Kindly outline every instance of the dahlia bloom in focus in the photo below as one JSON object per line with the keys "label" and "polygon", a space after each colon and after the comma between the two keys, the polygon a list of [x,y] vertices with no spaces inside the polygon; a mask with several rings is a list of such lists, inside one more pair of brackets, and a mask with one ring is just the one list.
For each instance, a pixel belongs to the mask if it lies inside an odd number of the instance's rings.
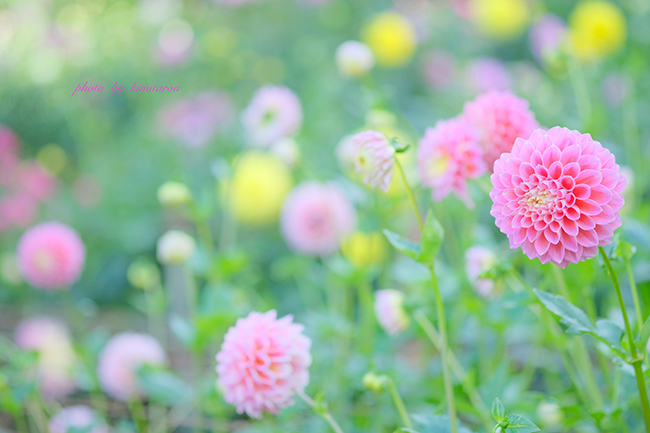
{"label": "dahlia bloom in focus", "polygon": [[385,193],[390,185],[394,167],[394,160],[395,150],[388,140],[385,135],[379,132],[370,130],[358,133],[353,136],[351,140],[351,151],[354,156],[355,171],[364,175],[364,183],[369,183],[373,187],[380,186]]}
{"label": "dahlia bloom in focus", "polygon": [[624,46],[626,38],[626,23],[624,15],[614,3],[607,1],[594,0],[580,2],[569,17],[569,36],[570,50],[580,59],[586,61],[592,60],[618,52]]}
{"label": "dahlia bloom in focus", "polygon": [[465,120],[461,118],[455,118],[450,120],[438,121],[434,128],[427,129],[424,136],[420,141],[417,154],[419,171],[423,184],[432,188],[432,196],[434,201],[440,201],[453,191],[465,202],[468,207],[473,206],[467,190],[467,180],[479,177],[486,172],[486,165],[483,159],[483,154],[478,142],[479,137],[477,131]]}
{"label": "dahlia bloom in focus", "polygon": [[534,115],[528,108],[528,102],[510,93],[493,91],[480,95],[472,101],[465,104],[462,116],[479,131],[479,143],[483,150],[483,157],[489,171],[491,171],[494,163],[502,153],[510,151],[516,139],[520,137],[527,139],[533,131],[539,127]]}
{"label": "dahlia bloom in focus", "polygon": [[134,398],[143,398],[143,393],[137,382],[136,372],[143,365],[161,366],[166,364],[166,355],[158,341],[150,335],[131,332],[123,332],[112,337],[99,355],[98,368],[97,372],[100,384],[103,390],[113,398],[123,401],[127,401]]}
{"label": "dahlia bloom in focus", "polygon": [[294,135],[300,127],[302,122],[302,108],[299,100],[295,93],[286,87],[280,86],[264,86],[257,90],[250,104],[242,113],[242,122],[247,132],[251,144],[260,147],[267,147],[282,138]]}
{"label": "dahlia bloom in focus", "polygon": [[194,253],[196,248],[196,243],[192,237],[183,231],[177,230],[169,230],[158,239],[157,246],[157,257],[160,263],[170,265],[181,265],[188,261]]}
{"label": "dahlia bloom in focus", "polygon": [[417,42],[415,32],[412,25],[403,15],[393,12],[383,12],[374,17],[372,21],[363,29],[363,42],[368,45],[373,52],[378,64],[389,67],[399,67],[405,65],[411,58],[414,52]]}
{"label": "dahlia bloom in focus", "polygon": [[354,231],[356,224],[356,213],[354,207],[341,191],[332,184],[323,184],[311,181],[307,181],[296,187],[286,198],[281,213],[281,231],[289,247],[300,253],[315,255],[327,255],[336,251],[342,239]]}
{"label": "dahlia bloom in focus", "polygon": [[309,351],[311,344],[310,339],[302,334],[303,326],[294,323],[291,315],[278,319],[275,309],[264,313],[252,312],[245,318],[238,319],[235,325],[229,329],[224,338],[224,342],[216,358],[217,362],[218,384],[224,392],[224,400],[235,406],[238,413],[245,413],[254,418],[261,418],[263,412],[278,414],[280,410],[293,404],[294,393],[303,391],[309,381],[308,369],[312,361]]}
{"label": "dahlia bloom in focus", "polygon": [[491,269],[497,262],[497,258],[493,251],[484,247],[476,245],[468,249],[465,254],[466,264],[466,272],[469,279],[476,289],[479,294],[484,297],[488,297],[492,293],[495,284],[493,280],[485,278],[479,278],[482,273]]}
{"label": "dahlia bloom in focus", "polygon": [[496,219],[496,224],[509,239],[511,248],[521,248],[530,259],[539,258],[542,263],[553,262],[563,269],[570,263],[576,263],[595,256],[598,247],[610,244],[614,230],[621,226],[619,212],[624,203],[621,194],[627,181],[621,174],[613,154],[589,135],[565,128],[555,127],[548,131],[537,130],[527,139],[518,138],[511,152],[502,155],[495,165],[491,179],[493,186],[490,196],[494,203],[490,212]]}
{"label": "dahlia bloom in focus", "polygon": [[84,266],[86,252],[83,242],[75,230],[57,222],[49,222],[34,226],[25,232],[18,243],[17,256],[21,272],[25,280],[34,287],[48,290],[65,288],[78,281]]}
{"label": "dahlia bloom in focus", "polygon": [[76,405],[61,409],[58,413],[51,418],[49,424],[49,429],[50,433],[67,433],[71,430],[78,431],[82,431],[88,433],[108,433],[109,429],[106,423],[94,410],[87,406],[83,405]]}
{"label": "dahlia bloom in focus", "polygon": [[378,320],[382,328],[390,335],[395,335],[405,330],[409,326],[410,320],[403,307],[404,299],[404,295],[401,291],[389,289],[378,290],[375,294],[375,312]]}
{"label": "dahlia bloom in focus", "polygon": [[354,41],[346,41],[339,46],[336,51],[336,63],[340,72],[345,75],[351,77],[358,77],[363,75],[369,71],[374,66],[375,60],[372,50],[366,45],[360,42]]}

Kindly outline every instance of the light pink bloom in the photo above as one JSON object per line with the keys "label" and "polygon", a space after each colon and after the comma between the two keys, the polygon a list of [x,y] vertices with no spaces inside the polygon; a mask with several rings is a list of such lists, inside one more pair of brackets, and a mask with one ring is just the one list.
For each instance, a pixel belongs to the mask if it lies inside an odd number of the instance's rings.
{"label": "light pink bloom", "polygon": [[492,279],[482,278],[478,278],[482,273],[491,269],[497,263],[497,258],[493,251],[487,248],[477,245],[468,249],[465,254],[466,264],[466,272],[469,279],[481,296],[486,297],[490,296],[494,288],[494,282]]}
{"label": "light pink bloom", "polygon": [[18,171],[17,187],[39,201],[45,201],[52,197],[56,191],[57,187],[57,181],[51,174],[36,161],[30,160],[21,164]]}
{"label": "light pink bloom", "polygon": [[626,180],[621,174],[613,154],[589,135],[565,128],[555,127],[546,132],[538,128],[528,139],[518,138],[511,153],[505,153],[495,164],[491,178],[493,186],[490,196],[494,202],[490,213],[496,218],[496,224],[509,239],[511,248],[521,248],[530,259],[537,257],[543,263],[552,262],[563,268],[570,263],[576,263],[597,255],[597,247],[610,244],[614,230],[621,226],[619,211],[624,203],[621,193],[626,185]]}
{"label": "light pink bloom", "polygon": [[410,325],[410,320],[403,307],[404,299],[404,294],[398,290],[388,289],[378,290],[375,294],[375,312],[378,320],[382,328],[390,335],[395,335],[405,330]]}
{"label": "light pink bloom", "polygon": [[35,198],[28,194],[23,192],[14,192],[0,198],[0,231],[5,230],[13,226],[23,228],[28,226],[33,223],[37,216],[38,212],[38,204]]}
{"label": "light pink bloom", "polygon": [[356,226],[356,211],[350,202],[338,188],[332,184],[323,184],[312,181],[307,181],[296,187],[286,198],[282,208],[281,217],[281,231],[286,241],[291,248],[300,253],[316,255],[327,255],[335,252],[338,248],[342,239],[353,232]]}
{"label": "light pink bloom", "polygon": [[242,113],[242,122],[247,132],[251,144],[260,147],[267,147],[282,138],[294,135],[300,127],[302,122],[302,109],[298,97],[288,88],[281,86],[264,86],[257,90],[250,104]]}
{"label": "light pink bloom", "polygon": [[265,313],[252,312],[245,318],[238,319],[235,326],[231,327],[224,338],[224,342],[216,358],[217,362],[218,384],[223,390],[225,400],[236,407],[238,413],[246,412],[250,417],[261,418],[263,412],[278,414],[281,409],[293,404],[294,393],[303,391],[309,381],[308,369],[312,361],[310,353],[311,340],[302,334],[303,325],[293,323],[293,318],[290,314],[278,320],[276,310],[271,310]]}
{"label": "light pink bloom", "polygon": [[511,87],[511,77],[510,73],[504,64],[496,58],[484,57],[486,58],[478,58],[472,61],[467,67],[465,71],[465,77],[470,89],[475,92],[481,93],[491,91],[508,91]]}
{"label": "light pink bloom", "polygon": [[435,201],[440,201],[453,191],[470,207],[473,206],[467,190],[467,180],[478,177],[486,172],[486,165],[483,159],[483,154],[478,142],[479,137],[477,131],[465,120],[460,117],[448,120],[438,121],[434,128],[427,129],[424,136],[420,141],[418,151],[418,166],[423,184],[432,188],[432,196]]}
{"label": "light pink bloom", "polygon": [[539,126],[532,113],[528,108],[528,102],[510,93],[493,91],[480,95],[474,100],[465,104],[462,116],[478,130],[480,135],[479,143],[485,152],[483,157],[489,171],[492,172],[494,161],[496,161],[502,153],[510,151],[516,139],[520,137],[526,139]]}
{"label": "light pink bloom", "polygon": [[84,245],[76,231],[69,227],[57,222],[47,222],[35,226],[26,231],[21,238],[18,245],[17,256],[21,272],[25,280],[34,287],[41,289],[60,289],[68,287],[79,279],[84,266],[86,253]]}
{"label": "light pink bloom", "polygon": [[26,319],[19,324],[15,333],[15,342],[19,348],[38,352],[37,378],[44,395],[49,398],[59,398],[70,394],[76,387],[73,376],[76,360],[69,331],[66,325],[57,319],[41,316]]}
{"label": "light pink bloom", "polygon": [[355,134],[352,138],[352,151],[354,155],[355,171],[364,175],[364,183],[369,183],[372,187],[376,187],[380,185],[382,190],[386,192],[390,185],[394,167],[394,160],[395,150],[384,134],[376,131],[369,130]]}
{"label": "light pink bloom", "polygon": [[191,148],[202,147],[212,140],[216,133],[232,119],[234,112],[233,105],[229,96],[221,92],[204,92],[192,98],[185,99],[163,108],[158,114],[158,123],[163,133],[177,140],[186,146]]}
{"label": "light pink bloom", "polygon": [[[10,129],[0,125],[0,171],[4,171],[9,170],[15,166],[19,161],[20,147],[20,143],[17,136]],[[6,184],[3,181],[2,184]]]}
{"label": "light pink bloom", "polygon": [[100,384],[103,390],[112,397],[119,400],[126,401],[135,398],[142,398],[144,395],[138,384],[136,374],[137,370],[144,365],[161,366],[166,364],[166,356],[164,350],[156,339],[147,334],[128,332],[123,332],[112,337],[100,354],[98,363],[97,372]]}
{"label": "light pink bloom", "polygon": [[560,49],[561,44],[567,32],[567,25],[562,19],[554,15],[548,14],[543,16],[534,23],[530,30],[530,43],[532,52],[538,61],[543,62],[546,56],[555,52]]}
{"label": "light pink bloom", "polygon": [[58,413],[51,418],[49,424],[49,429],[50,433],[67,433],[71,429],[75,429],[75,431],[82,431],[86,433],[108,433],[109,429],[106,423],[94,410],[87,406],[81,405],[76,405],[61,409]]}

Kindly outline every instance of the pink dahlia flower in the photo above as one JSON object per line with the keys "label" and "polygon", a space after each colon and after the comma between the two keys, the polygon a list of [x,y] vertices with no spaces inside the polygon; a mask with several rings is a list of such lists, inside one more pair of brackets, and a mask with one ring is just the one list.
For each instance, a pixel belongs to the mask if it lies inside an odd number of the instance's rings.
{"label": "pink dahlia flower", "polygon": [[106,393],[118,400],[127,401],[134,398],[143,398],[143,393],[137,382],[136,371],[143,365],[161,366],[166,364],[166,356],[163,349],[156,339],[147,334],[125,332],[116,335],[111,338],[100,354],[97,370],[99,381],[102,388]]}
{"label": "pink dahlia flower", "polygon": [[394,166],[394,160],[395,150],[384,134],[376,131],[369,130],[355,134],[352,138],[352,151],[354,155],[355,172],[365,175],[363,182],[368,183],[373,187],[380,185],[384,193],[388,190],[392,177]]}
{"label": "pink dahlia flower", "polygon": [[469,122],[461,118],[455,118],[450,120],[438,121],[434,128],[427,129],[424,136],[420,141],[418,151],[418,165],[423,184],[432,188],[432,196],[435,201],[440,201],[453,191],[470,207],[473,206],[467,190],[467,179],[477,178],[486,172],[486,165],[483,159],[483,152],[478,143],[479,135]]}
{"label": "pink dahlia flower", "polygon": [[87,406],[83,405],[76,405],[61,409],[58,413],[51,418],[49,424],[49,429],[50,433],[67,433],[72,430],[77,431],[82,431],[88,433],[108,433],[109,429],[106,423],[94,410]]}
{"label": "pink dahlia flower", "polygon": [[[3,172],[10,172],[19,161],[20,145],[18,138],[10,129],[0,125],[0,170]],[[1,184],[6,184],[7,180],[4,175],[0,177]]]}
{"label": "pink dahlia flower", "polygon": [[481,274],[491,269],[497,262],[497,258],[493,251],[484,247],[476,245],[468,249],[465,254],[466,264],[466,272],[469,279],[480,295],[484,297],[488,297],[492,294],[495,284],[493,280],[485,278],[480,278]]}
{"label": "pink dahlia flower", "polygon": [[79,278],[83,269],[86,251],[83,243],[76,231],[65,225],[55,222],[49,222],[37,225],[26,231],[19,241],[17,255],[21,272],[25,280],[34,287],[48,290],[65,288],[76,282]]}
{"label": "pink dahlia flower", "polygon": [[403,307],[404,299],[404,294],[398,290],[388,289],[378,290],[375,294],[375,312],[378,320],[382,328],[390,335],[395,335],[405,330],[410,325],[410,320]]}
{"label": "pink dahlia flower", "polygon": [[563,268],[570,263],[576,263],[597,255],[597,247],[610,244],[614,230],[621,226],[619,212],[624,203],[621,193],[626,185],[626,180],[621,174],[613,154],[588,134],[559,127],[555,127],[548,131],[536,130],[528,139],[518,138],[511,152],[503,154],[495,164],[491,179],[493,186],[490,196],[494,202],[490,213],[496,218],[496,224],[509,239],[511,248],[521,248],[530,259],[537,257],[543,263],[552,262]]}
{"label": "pink dahlia flower", "polygon": [[336,251],[342,239],[353,232],[356,226],[356,213],[352,204],[338,188],[332,184],[322,184],[317,182],[307,181],[296,187],[286,198],[281,211],[281,231],[286,241],[291,248],[300,253],[316,255],[327,255]]}
{"label": "pink dahlia flower", "polygon": [[502,153],[510,151],[516,139],[520,137],[527,139],[533,131],[539,127],[532,112],[528,110],[528,102],[510,93],[493,91],[480,95],[474,100],[465,104],[462,116],[478,130],[480,135],[479,141],[484,153],[483,158],[491,172],[493,165]]}
{"label": "pink dahlia flower", "polygon": [[28,226],[33,223],[37,216],[38,212],[38,203],[32,196],[24,192],[13,192],[3,197],[0,197],[0,231],[5,230],[13,226],[23,228]]}
{"label": "pink dahlia flower", "polygon": [[37,161],[27,161],[20,165],[17,175],[18,187],[38,201],[45,201],[52,197],[56,191],[57,187],[56,179],[44,168]]}
{"label": "pink dahlia flower", "polygon": [[242,113],[242,122],[247,132],[251,144],[261,147],[268,147],[278,140],[295,134],[301,126],[302,120],[302,109],[298,97],[288,88],[281,86],[264,86],[257,90],[250,104]]}
{"label": "pink dahlia flower", "polygon": [[311,340],[302,334],[303,326],[294,323],[291,315],[278,319],[276,311],[272,310],[265,313],[252,312],[245,318],[238,319],[235,326],[231,327],[225,336],[223,345],[216,357],[217,362],[218,384],[223,390],[225,400],[236,407],[238,413],[246,412],[250,417],[261,418],[263,412],[278,414],[281,409],[293,404],[294,393],[303,391],[309,381],[308,369],[312,361],[310,353]]}

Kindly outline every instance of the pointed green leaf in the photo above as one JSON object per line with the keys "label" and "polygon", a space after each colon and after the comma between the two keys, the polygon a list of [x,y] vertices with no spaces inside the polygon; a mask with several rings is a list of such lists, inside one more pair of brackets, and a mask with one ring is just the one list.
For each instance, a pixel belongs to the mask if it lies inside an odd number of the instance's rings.
{"label": "pointed green leaf", "polygon": [[383,232],[386,237],[391,244],[399,251],[404,254],[412,258],[417,260],[421,254],[420,246],[414,242],[404,238],[396,233],[385,229]]}
{"label": "pointed green leaf", "polygon": [[429,210],[425,224],[422,233],[422,238],[420,247],[421,251],[418,261],[425,264],[430,264],[434,258],[441,246],[444,238],[444,230],[443,228],[431,210]]}
{"label": "pointed green leaf", "polygon": [[508,415],[509,424],[506,430],[506,433],[532,433],[540,431],[540,430],[536,425],[526,418],[522,416],[518,415]]}
{"label": "pointed green leaf", "polygon": [[499,398],[496,398],[493,403],[492,406],[492,415],[496,422],[499,423],[504,419],[505,415],[505,411],[504,407]]}
{"label": "pointed green leaf", "polygon": [[599,319],[596,323],[597,333],[599,337],[600,337],[608,343],[610,347],[622,353],[625,352],[621,344],[621,340],[624,334],[623,329],[615,323],[610,320],[606,319]]}
{"label": "pointed green leaf", "polygon": [[594,334],[598,334],[596,329],[585,312],[571,303],[561,296],[538,290],[533,288],[534,292],[547,309],[561,318],[561,322],[569,327],[567,332],[575,334],[587,333]]}
{"label": "pointed green leaf", "polygon": [[616,247],[614,256],[618,258],[619,257],[623,258],[624,260],[629,261],[633,257],[636,252],[636,247],[627,242],[623,240],[619,240],[618,244]]}
{"label": "pointed green leaf", "polygon": [[639,349],[643,351],[644,354],[648,345],[648,341],[650,338],[650,316],[643,325],[640,335],[639,335],[637,340],[638,340]]}
{"label": "pointed green leaf", "polygon": [[136,371],[138,383],[149,398],[155,401],[172,406],[177,404],[190,395],[190,389],[184,381],[170,371],[156,367],[144,365]]}
{"label": "pointed green leaf", "polygon": [[176,315],[172,315],[169,320],[169,325],[172,332],[178,340],[180,342],[187,348],[189,349],[193,348],[197,335],[196,329],[194,327],[190,322],[180,316]]}

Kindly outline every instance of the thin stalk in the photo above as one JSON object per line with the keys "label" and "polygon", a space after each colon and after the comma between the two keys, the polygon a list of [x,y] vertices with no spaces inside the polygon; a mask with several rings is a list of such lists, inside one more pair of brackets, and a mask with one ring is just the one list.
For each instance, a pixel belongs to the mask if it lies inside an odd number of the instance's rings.
{"label": "thin stalk", "polygon": [[639,295],[638,290],[629,260],[625,260],[626,269],[629,280],[634,303],[636,316],[637,326],[637,332],[640,333],[644,323],[641,307]]}
{"label": "thin stalk", "polygon": [[16,410],[13,414],[16,426],[18,433],[29,433],[29,431],[25,418],[25,414],[19,409],[20,410]]}
{"label": "thin stalk", "polygon": [[138,433],[149,433],[149,429],[147,415],[144,406],[140,400],[136,398],[128,400],[127,404],[131,413],[136,429]]}
{"label": "thin stalk", "polygon": [[302,391],[297,391],[298,396],[302,398],[314,411],[326,420],[332,429],[336,433],[343,433],[343,431],[336,421],[332,416],[327,410],[323,411],[319,409],[317,410],[315,401],[312,399]]}
{"label": "thin stalk", "polygon": [[578,60],[571,55],[568,60],[569,75],[574,94],[576,100],[577,108],[583,128],[588,127],[591,118],[592,108],[587,83],[581,66]]}
{"label": "thin stalk", "polygon": [[406,428],[411,429],[413,428],[409,417],[402,399],[393,380],[388,376],[384,376],[387,384],[395,405],[399,413],[403,423]]}
{"label": "thin stalk", "polygon": [[375,325],[374,302],[372,289],[365,274],[358,286],[359,291],[360,311],[361,331],[359,335],[359,345],[361,353],[367,356],[371,355],[374,343],[375,331]]}
{"label": "thin stalk", "polygon": [[609,274],[615,287],[617,296],[623,317],[632,357],[631,363],[634,369],[646,430],[647,433],[650,433],[650,404],[648,400],[647,391],[642,370],[643,356],[639,357],[636,348],[625,305],[617,276],[606,253],[603,248],[599,246],[598,248],[607,268]]}
{"label": "thin stalk", "polygon": [[[186,290],[188,306],[188,315],[190,322],[194,322],[197,316],[198,304],[198,293],[195,280],[190,270],[186,265],[182,268],[186,278]],[[203,367],[203,353],[192,348],[191,353],[191,363],[193,375],[193,379],[198,383],[202,373]],[[202,402],[199,400],[195,422],[194,431],[198,432],[203,430],[203,417]]]}
{"label": "thin stalk", "polygon": [[402,167],[398,159],[394,157],[394,160],[405,186],[406,190],[407,196],[414,211],[418,224],[420,231],[422,231],[424,226],[415,199],[413,192],[408,182]]}

